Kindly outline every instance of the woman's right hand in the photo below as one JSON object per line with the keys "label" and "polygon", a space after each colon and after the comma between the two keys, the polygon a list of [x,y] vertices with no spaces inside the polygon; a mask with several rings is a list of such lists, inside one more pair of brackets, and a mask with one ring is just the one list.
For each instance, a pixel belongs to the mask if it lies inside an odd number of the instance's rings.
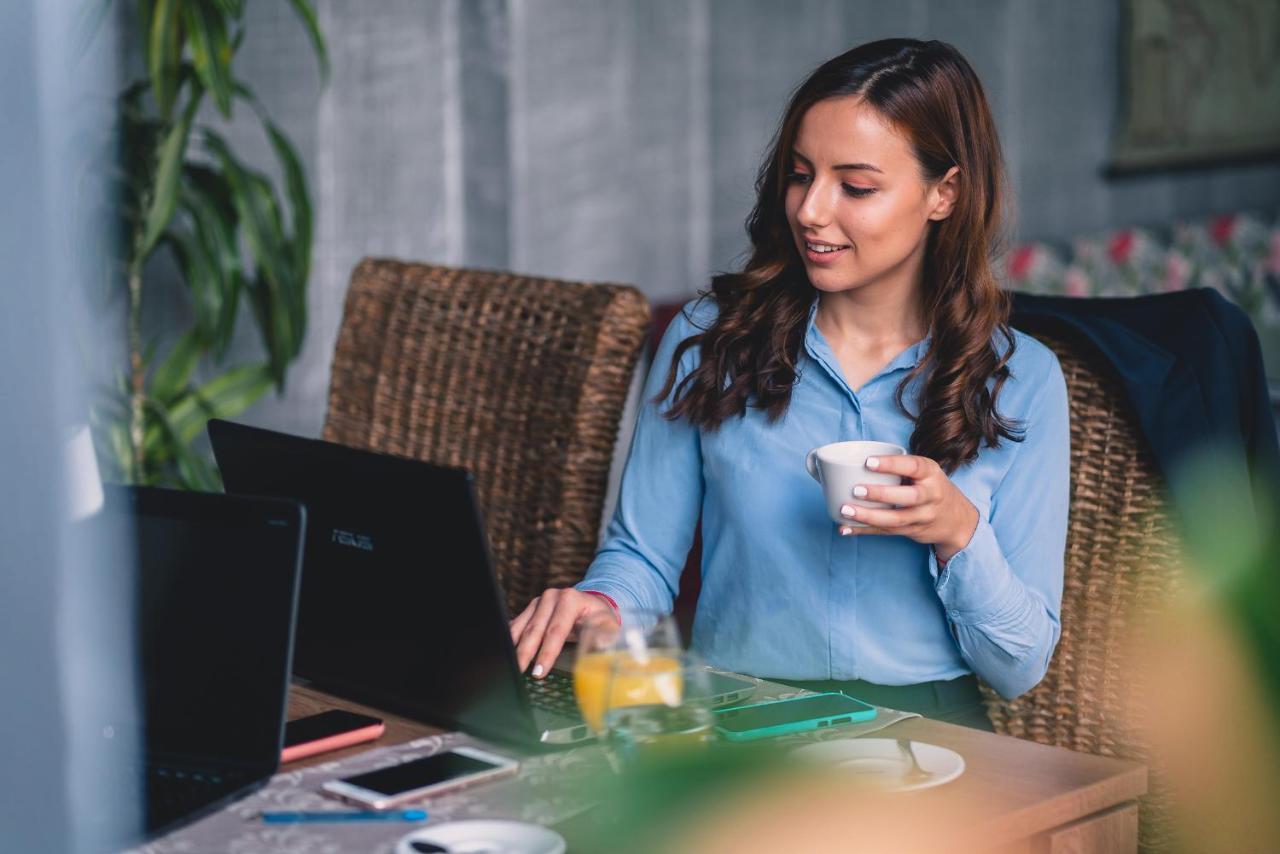
{"label": "woman's right hand", "polygon": [[551,588],[532,600],[526,608],[510,623],[511,638],[515,645],[521,673],[534,661],[532,676],[540,678],[549,673],[566,641],[574,636],[579,625],[599,615],[617,616],[609,603],[601,596],[571,588]]}

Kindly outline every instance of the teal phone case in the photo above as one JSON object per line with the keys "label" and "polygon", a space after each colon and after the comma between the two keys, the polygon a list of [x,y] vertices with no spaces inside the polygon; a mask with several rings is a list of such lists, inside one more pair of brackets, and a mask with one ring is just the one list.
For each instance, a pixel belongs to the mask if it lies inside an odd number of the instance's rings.
{"label": "teal phone case", "polygon": [[[844,725],[872,720],[876,717],[876,709],[868,704],[868,708],[856,711],[838,713],[833,715],[789,721],[781,724],[744,731],[729,730],[717,723],[715,729],[723,737],[731,741],[747,741]],[[742,710],[799,702],[822,696],[842,696],[860,703],[864,702],[838,692],[828,692],[821,694],[815,694],[759,703],[748,704],[715,711],[717,718]]]}

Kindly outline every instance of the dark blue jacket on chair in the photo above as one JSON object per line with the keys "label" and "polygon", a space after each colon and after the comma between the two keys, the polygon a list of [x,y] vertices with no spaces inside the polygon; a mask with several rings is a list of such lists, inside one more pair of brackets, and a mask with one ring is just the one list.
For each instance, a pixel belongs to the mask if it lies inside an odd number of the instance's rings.
{"label": "dark blue jacket on chair", "polygon": [[[1280,500],[1280,451],[1257,334],[1245,312],[1210,288],[1128,298],[1073,298],[1014,293],[1013,326],[1027,332],[1065,330],[1085,340],[1113,367],[1164,477],[1176,487],[1180,466],[1205,448],[1215,450],[1226,485],[1256,497],[1261,489]],[[1263,533],[1272,528],[1277,520],[1259,518]],[[1175,493],[1174,500],[1184,511],[1189,503]]]}

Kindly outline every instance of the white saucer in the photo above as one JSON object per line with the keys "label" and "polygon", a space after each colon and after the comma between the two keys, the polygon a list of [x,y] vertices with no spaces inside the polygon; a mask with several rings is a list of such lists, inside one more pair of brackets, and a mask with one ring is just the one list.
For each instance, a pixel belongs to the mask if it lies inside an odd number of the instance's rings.
{"label": "white saucer", "polygon": [[464,820],[443,823],[418,829],[401,838],[395,848],[395,854],[426,854],[430,852],[454,854],[564,854],[566,847],[565,839],[557,833],[540,825],[516,821],[494,820]]}
{"label": "white saucer", "polygon": [[830,767],[846,769],[880,788],[890,791],[907,791],[928,788],[949,782],[962,774],[965,767],[964,759],[956,752],[944,747],[920,742],[910,742],[912,750],[921,769],[932,774],[930,778],[907,785],[903,779],[912,765],[895,738],[845,738],[812,743],[791,751],[789,755],[798,760]]}

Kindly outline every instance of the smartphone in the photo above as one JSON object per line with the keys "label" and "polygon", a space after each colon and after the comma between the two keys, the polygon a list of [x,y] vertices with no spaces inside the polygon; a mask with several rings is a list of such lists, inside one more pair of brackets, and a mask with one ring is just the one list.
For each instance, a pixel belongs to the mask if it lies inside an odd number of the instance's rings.
{"label": "smartphone", "polygon": [[310,756],[377,739],[384,733],[385,726],[383,721],[375,717],[342,710],[331,710],[286,722],[281,762],[286,763]]}
{"label": "smartphone", "polygon": [[375,771],[324,783],[321,788],[324,792],[349,802],[377,810],[384,809],[447,791],[511,775],[518,770],[520,764],[516,760],[473,747],[463,746],[444,752]]}
{"label": "smartphone", "polygon": [[762,703],[734,707],[715,711],[716,729],[724,738],[734,741],[745,741],[871,720],[877,715],[875,707],[841,693],[831,692]]}

